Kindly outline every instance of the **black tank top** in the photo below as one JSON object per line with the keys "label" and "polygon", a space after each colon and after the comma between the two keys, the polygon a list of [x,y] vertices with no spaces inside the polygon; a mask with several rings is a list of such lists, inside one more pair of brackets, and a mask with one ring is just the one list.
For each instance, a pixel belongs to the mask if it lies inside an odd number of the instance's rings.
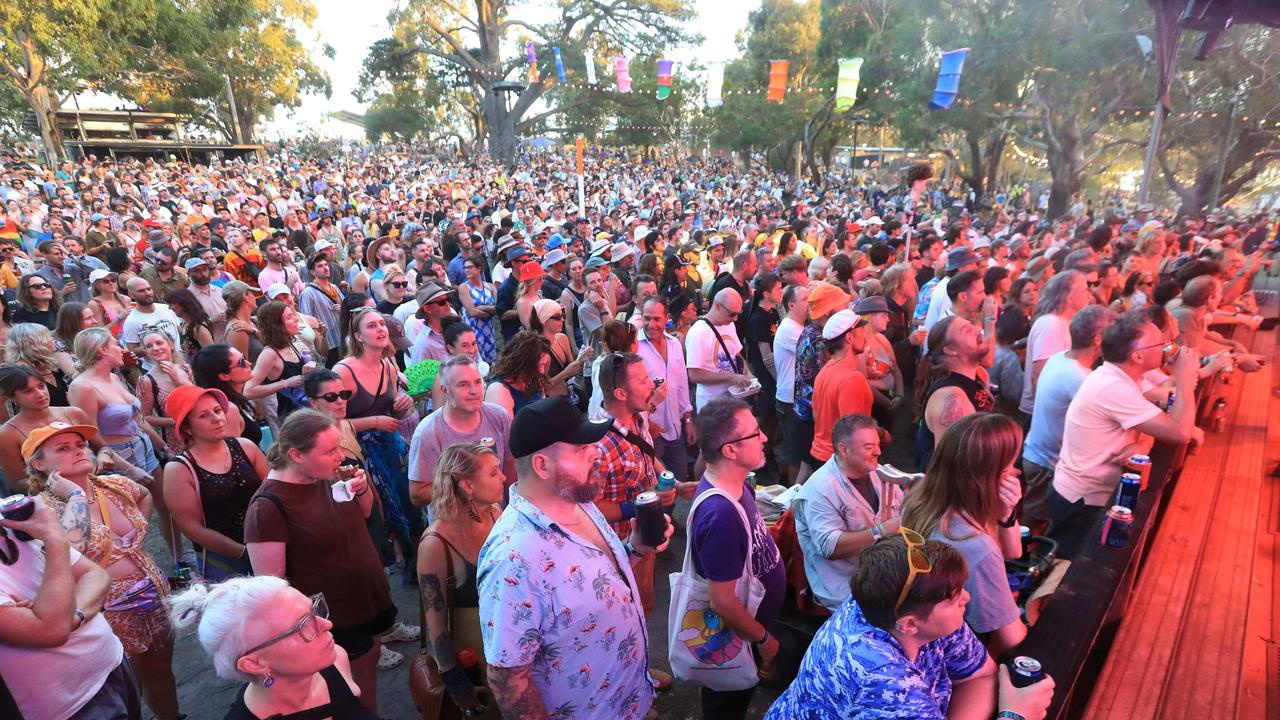
{"label": "black tank top", "polygon": [[241,445],[238,438],[225,438],[231,459],[231,466],[226,473],[215,473],[200,466],[189,451],[182,453],[195,474],[206,526],[238,542],[243,543],[245,514],[251,499],[261,483],[261,479]]}
{"label": "black tank top", "polygon": [[[986,383],[978,377],[973,378],[954,372],[948,372],[948,374],[938,378],[931,384],[924,397],[922,408],[927,408],[930,399],[937,391],[949,387],[957,387],[968,398],[976,412],[991,412],[995,406],[995,400]],[[921,471],[926,467],[936,443],[936,438],[924,419],[924,413],[922,409],[919,424],[917,442],[917,457]]]}
{"label": "black tank top", "polygon": [[388,363],[384,360],[380,369],[379,383],[375,392],[371,393],[362,385],[352,366],[347,366],[347,370],[351,373],[356,389],[347,406],[347,418],[352,419],[376,416],[392,416],[395,399],[395,378],[388,382]]}
{"label": "black tank top", "polygon": [[[299,400],[302,395],[302,388],[290,388],[277,392],[277,417],[282,421],[288,414],[301,407]],[[289,362],[276,348],[269,348],[280,358],[282,369],[279,376],[269,382],[276,382],[302,375],[303,362],[301,355],[295,347],[294,352],[298,360]]]}
{"label": "black tank top", "polygon": [[[377,720],[376,716],[362,704],[358,698],[352,693],[346,681],[336,667],[332,665],[319,672],[326,682],[330,700],[326,704],[285,715],[279,714],[270,716],[270,720],[322,720],[327,717],[336,720]],[[224,716],[224,720],[261,720],[246,707],[244,700],[246,686],[239,694],[235,702]]]}

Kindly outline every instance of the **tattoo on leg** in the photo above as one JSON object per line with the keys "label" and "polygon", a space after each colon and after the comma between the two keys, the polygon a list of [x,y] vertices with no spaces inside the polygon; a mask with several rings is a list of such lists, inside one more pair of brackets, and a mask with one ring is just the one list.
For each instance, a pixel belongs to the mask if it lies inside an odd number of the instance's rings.
{"label": "tattoo on leg", "polygon": [[433,573],[426,573],[419,576],[420,590],[425,608],[430,611],[442,611],[445,607],[445,595],[439,577]]}

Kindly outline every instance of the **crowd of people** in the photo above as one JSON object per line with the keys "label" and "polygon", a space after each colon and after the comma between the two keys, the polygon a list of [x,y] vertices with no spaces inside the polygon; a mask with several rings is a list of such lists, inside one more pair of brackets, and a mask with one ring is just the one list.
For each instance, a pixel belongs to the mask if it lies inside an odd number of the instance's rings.
{"label": "crowd of people", "polygon": [[[760,680],[780,674],[775,620],[788,611],[826,618],[768,718],[1043,718],[1054,679],[1015,688],[1006,665],[1029,630],[1004,564],[1023,555],[1025,531],[1054,538],[1064,559],[1076,555],[1114,499],[1124,465],[1156,442],[1197,444],[1196,383],[1212,375],[1255,371],[1267,364],[1224,327],[1264,327],[1252,281],[1276,250],[1277,218],[1167,213],[1120,198],[1075,201],[1068,214],[1048,221],[1024,189],[981,207],[917,166],[888,186],[836,173],[821,187],[723,161],[644,161],[604,152],[591,156],[580,196],[570,163],[552,154],[509,165],[438,158],[428,148],[386,147],[319,159],[289,151],[209,164],[90,157],[51,168],[9,157],[0,172],[0,285],[3,290],[0,455],[0,715],[44,719],[139,718],[143,702],[159,720],[184,718],[173,670],[175,631],[193,627],[218,676],[243,684],[230,707],[201,709],[230,718],[378,718],[378,674],[406,659],[385,644],[419,639],[425,652],[408,692],[435,717],[645,718],[672,682],[698,683],[704,719],[745,718]],[[699,590],[655,597],[655,559],[677,531],[686,537],[685,573]],[[672,618],[671,647],[651,647],[646,621],[656,610]],[[765,516],[765,486],[797,487],[783,517]],[[395,606],[390,582],[417,586],[421,608]],[[659,537],[641,527],[656,498],[666,519]],[[164,545],[154,554],[143,544],[153,521]],[[891,443],[903,450],[899,469],[881,463]]]}

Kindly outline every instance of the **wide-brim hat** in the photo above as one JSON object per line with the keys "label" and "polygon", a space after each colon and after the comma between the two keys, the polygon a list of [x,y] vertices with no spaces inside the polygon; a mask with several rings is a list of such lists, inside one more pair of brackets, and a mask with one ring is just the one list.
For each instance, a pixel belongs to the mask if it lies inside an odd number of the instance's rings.
{"label": "wide-brim hat", "polygon": [[388,244],[394,242],[391,236],[382,236],[371,243],[365,252],[365,258],[366,266],[370,267],[374,266],[378,251],[382,245]]}
{"label": "wide-brim hat", "polygon": [[165,414],[173,420],[175,428],[181,428],[186,417],[194,408],[197,402],[206,395],[212,395],[225,413],[229,408],[229,402],[223,391],[213,388],[204,388],[194,385],[180,385],[170,392],[166,400],[164,407]]}

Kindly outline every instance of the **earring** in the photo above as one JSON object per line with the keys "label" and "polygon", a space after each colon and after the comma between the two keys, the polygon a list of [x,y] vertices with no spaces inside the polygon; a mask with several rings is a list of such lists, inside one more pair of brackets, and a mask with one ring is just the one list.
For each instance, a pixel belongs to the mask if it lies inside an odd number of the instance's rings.
{"label": "earring", "polygon": [[476,508],[473,499],[469,497],[467,499],[467,511],[470,518],[473,522],[479,523],[483,520]]}
{"label": "earring", "polygon": [[270,688],[274,685],[275,681],[274,677],[271,674],[269,670],[264,677],[262,682],[263,688]]}

